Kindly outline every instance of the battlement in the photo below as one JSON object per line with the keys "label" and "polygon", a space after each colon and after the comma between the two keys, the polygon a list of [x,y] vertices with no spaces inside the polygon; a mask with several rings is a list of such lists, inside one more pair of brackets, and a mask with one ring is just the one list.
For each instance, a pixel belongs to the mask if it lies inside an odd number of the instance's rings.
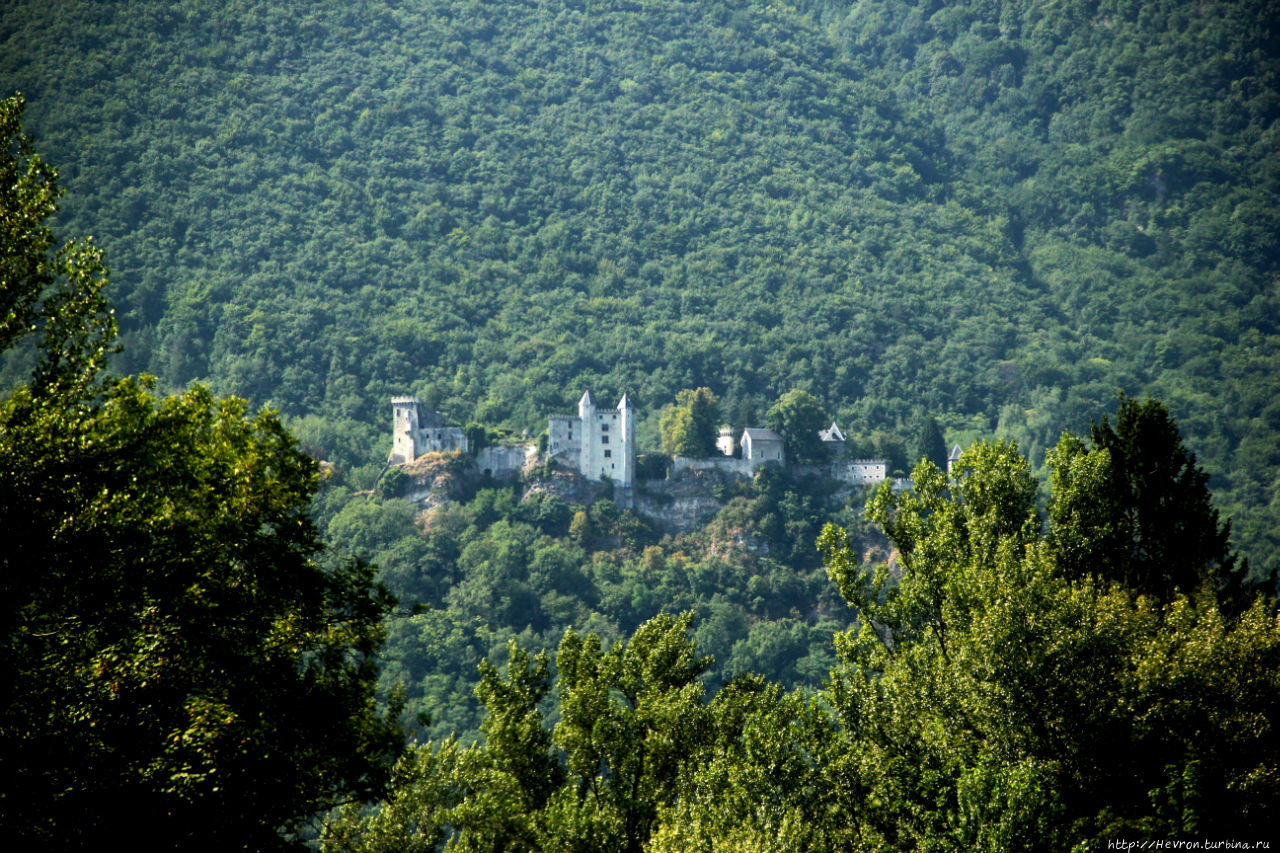
{"label": "battlement", "polygon": [[610,480],[624,488],[634,485],[635,469],[635,449],[634,444],[635,408],[625,393],[615,408],[603,408],[597,404],[591,392],[587,390],[578,403],[578,415],[551,415],[548,420],[548,455],[592,480]]}
{"label": "battlement", "polygon": [[469,443],[464,431],[458,427],[445,426],[440,415],[415,396],[397,396],[392,398],[393,418],[393,447],[390,459],[391,464],[411,462],[424,453],[439,451],[469,451]]}

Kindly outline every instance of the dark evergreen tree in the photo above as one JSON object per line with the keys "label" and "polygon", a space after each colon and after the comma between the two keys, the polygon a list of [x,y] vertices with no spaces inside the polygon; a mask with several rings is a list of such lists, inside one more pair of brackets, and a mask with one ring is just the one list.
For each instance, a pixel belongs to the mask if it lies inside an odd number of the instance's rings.
{"label": "dark evergreen tree", "polygon": [[926,459],[939,468],[945,470],[948,451],[942,431],[936,419],[930,414],[920,419],[917,433],[912,451],[911,465],[913,466]]}
{"label": "dark evergreen tree", "polygon": [[1243,571],[1237,571],[1237,558],[1230,548],[1229,523],[1221,523],[1208,489],[1208,476],[1184,446],[1176,424],[1162,402],[1122,398],[1114,420],[1105,418],[1091,428],[1091,447],[1068,435],[1050,455],[1054,491],[1048,518],[1063,569],[1075,577],[1094,574],[1167,602],[1175,593],[1193,594],[1206,585],[1239,605],[1243,599]]}

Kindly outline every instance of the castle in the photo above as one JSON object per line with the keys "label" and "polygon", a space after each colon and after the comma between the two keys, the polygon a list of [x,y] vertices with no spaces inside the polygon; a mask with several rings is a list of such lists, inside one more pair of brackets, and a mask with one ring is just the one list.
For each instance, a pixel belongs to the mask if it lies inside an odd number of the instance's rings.
{"label": "castle", "polygon": [[[547,457],[593,480],[607,480],[625,488],[632,487],[635,477],[635,407],[625,393],[615,409],[600,407],[588,390],[579,401],[577,415],[553,415],[549,417]],[[442,451],[470,451],[468,438],[462,428],[445,426],[440,416],[416,397],[393,397],[393,447],[388,464],[409,463],[424,453]],[[518,472],[535,449],[531,442],[518,445],[481,449],[476,465],[489,475],[505,474]]]}
{"label": "castle", "polygon": [[625,393],[615,409],[598,407],[589,389],[578,402],[578,415],[552,415],[549,419],[547,455],[593,480],[609,480],[620,486],[629,487],[634,484],[635,470],[634,430],[636,417],[635,408]]}
{"label": "castle", "polygon": [[[877,484],[887,479],[889,462],[885,459],[844,459],[847,438],[834,420],[829,427],[817,433],[830,462],[830,474],[835,479],[855,485]],[[745,428],[739,443],[742,452],[738,459],[714,459],[711,464],[690,465],[683,463],[678,467],[716,468],[726,471],[751,472],[760,465],[768,463],[786,465],[785,444],[783,437],[773,430],[760,428]],[[723,457],[733,457],[735,449],[732,429],[726,426],[720,428],[717,444],[718,450]]]}
{"label": "castle", "polygon": [[411,462],[424,453],[440,451],[469,451],[469,443],[462,428],[445,426],[440,416],[416,397],[401,396],[392,398],[393,418],[393,446],[389,464]]}
{"label": "castle", "polygon": [[[635,434],[636,409],[625,393],[615,408],[601,407],[588,389],[579,399],[577,415],[551,415],[548,419],[546,458],[574,471],[591,480],[608,481],[628,492],[635,482],[636,470]],[[387,465],[411,462],[427,452],[471,450],[463,429],[444,425],[442,417],[416,397],[393,397],[393,449]],[[771,429],[746,428],[740,440],[741,456],[736,459],[732,430],[721,428],[717,446],[722,456],[706,460],[675,459],[673,470],[714,469],[749,477],[760,464],[786,465],[783,437]],[[855,485],[877,484],[887,478],[889,461],[882,459],[844,459],[846,438],[835,422],[818,434],[828,455],[831,477]],[[531,441],[518,441],[482,448],[476,456],[476,466],[487,475],[499,476],[517,474],[537,457],[537,446]]]}

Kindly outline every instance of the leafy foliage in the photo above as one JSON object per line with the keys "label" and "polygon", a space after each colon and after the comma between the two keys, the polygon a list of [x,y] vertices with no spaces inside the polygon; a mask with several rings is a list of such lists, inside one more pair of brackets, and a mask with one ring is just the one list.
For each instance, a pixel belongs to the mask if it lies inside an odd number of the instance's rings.
{"label": "leafy foliage", "polygon": [[319,496],[322,504],[342,507],[327,519],[327,535],[338,549],[363,555],[379,566],[382,578],[406,606],[390,623],[382,686],[387,696],[402,682],[407,702],[407,723],[426,713],[432,721],[419,732],[440,742],[452,734],[469,744],[480,734],[481,706],[474,694],[481,660],[505,661],[512,638],[531,651],[556,649],[566,628],[598,634],[605,643],[627,637],[655,615],[693,610],[698,616],[697,641],[719,662],[706,679],[711,690],[736,675],[756,671],[789,686],[819,685],[834,660],[829,637],[848,622],[849,612],[827,581],[814,541],[825,519],[844,524],[871,547],[882,540],[826,484],[792,479],[778,470],[720,492],[720,508],[705,526],[685,534],[661,536],[636,514],[604,499],[588,505],[572,504],[539,486],[478,489],[471,500],[447,504],[418,519],[408,502],[371,496],[353,499],[344,487],[331,485]]}
{"label": "leafy foliage", "polygon": [[82,395],[105,364],[117,328],[103,296],[106,279],[101,253],[88,240],[79,245],[73,242],[56,248],[57,240],[44,221],[54,213],[60,192],[56,169],[42,161],[21,127],[26,102],[20,95],[0,100],[0,209],[4,214],[0,231],[0,355],[9,350],[25,336],[37,331],[39,356],[31,379],[35,394]]}
{"label": "leafy foliage", "polygon": [[766,423],[783,437],[788,461],[800,464],[818,463],[824,459],[824,450],[818,433],[828,425],[829,418],[821,403],[814,395],[799,389],[793,389],[782,396],[766,413]]}
{"label": "leafy foliage", "polygon": [[16,128],[22,104],[12,99],[0,105],[9,135],[0,157],[0,173],[21,175],[3,196],[5,290],[10,318],[42,328],[34,377],[0,400],[0,524],[7,538],[0,559],[0,740],[4,769],[0,790],[0,837],[16,847],[80,848],[129,837],[142,846],[280,847],[314,813],[348,797],[377,795],[402,745],[396,710],[375,703],[376,655],[391,602],[366,563],[327,560],[309,512],[318,469],[268,411],[251,417],[243,400],[216,400],[202,387],[162,400],[151,395],[151,380],[103,380],[99,374],[115,327],[100,295],[104,282],[96,252],[49,255],[55,242],[43,224],[57,195],[54,172],[38,163]]}
{"label": "leafy foliage", "polygon": [[[557,654],[560,719],[551,735],[538,708],[548,688],[548,661],[544,656],[534,661],[512,642],[506,675],[486,666],[478,691],[486,706],[485,743],[459,759],[454,743],[422,746],[402,760],[397,772],[403,783],[391,807],[369,816],[350,808],[326,830],[326,848],[362,850],[432,849],[451,832],[450,849],[462,851],[523,851],[548,849],[641,851],[651,834],[660,807],[675,800],[678,776],[708,748],[713,730],[700,677],[710,662],[695,655],[688,635],[691,613],[677,619],[660,615],[642,625],[631,639],[604,649],[598,636],[566,633]],[[399,823],[388,826],[388,814],[396,815]]]}
{"label": "leafy foliage", "polygon": [[706,387],[694,390],[686,389],[677,394],[676,403],[664,410],[661,420],[662,450],[667,454],[696,458],[710,457],[718,452],[716,445],[718,423],[716,415],[718,398]]}
{"label": "leafy foliage", "polygon": [[[401,765],[406,786],[380,813],[348,813],[330,828],[332,849],[388,850],[417,840],[385,831],[389,813],[454,849],[729,851],[837,849],[874,851],[1015,850],[1091,850],[1118,836],[1264,838],[1275,822],[1280,737],[1271,721],[1280,702],[1280,620],[1274,599],[1261,594],[1243,611],[1223,606],[1213,582],[1162,599],[1124,583],[1144,578],[1115,571],[1133,555],[1099,550],[1092,571],[1077,573],[1063,536],[1043,533],[1030,466],[1010,442],[974,444],[947,476],[926,459],[916,468],[910,493],[882,486],[867,505],[898,551],[896,561],[867,567],[847,533],[829,525],[820,539],[832,577],[859,614],[858,625],[834,637],[840,660],[825,691],[810,697],[750,675],[728,681],[707,702],[700,675],[710,663],[695,652],[691,615],[649,619],[630,639],[606,647],[597,635],[566,632],[556,656],[559,695],[548,705],[550,663],[509,645],[507,672],[485,665],[479,690],[486,706],[485,741],[460,754],[452,741],[422,747]],[[1136,413],[1150,428],[1132,433],[1131,455],[1166,459],[1168,418],[1159,404],[1123,401],[1115,432],[1128,435]],[[1179,457],[1184,473],[1164,499],[1174,505],[1195,505],[1204,485],[1194,461]],[[1200,525],[1181,525],[1168,532],[1174,540],[1200,541]],[[1081,471],[1110,460],[1106,450],[1080,455]],[[1145,468],[1127,468],[1133,486],[1151,481]],[[1207,580],[1229,568],[1208,556]]]}
{"label": "leafy foliage", "polygon": [[[845,808],[856,814],[868,849],[957,849],[1011,850],[1090,849],[1116,835],[1263,837],[1275,820],[1275,765],[1280,744],[1272,727],[1245,722],[1280,705],[1280,684],[1272,664],[1280,653],[1280,627],[1273,599],[1259,598],[1237,620],[1221,607],[1213,584],[1161,599],[1145,596],[1145,578],[1116,570],[1130,563],[1129,553],[1097,550],[1086,574],[1076,574],[1078,551],[1041,538],[1029,467],[1011,445],[976,445],[963,455],[957,472],[947,479],[928,462],[916,469],[913,494],[896,499],[884,488],[869,507],[900,551],[902,578],[862,569],[838,531],[830,527],[822,537],[833,576],[859,612],[862,626],[836,639],[845,668],[831,689],[858,784]],[[1193,506],[1203,489],[1202,475],[1183,457],[1190,471],[1163,500]],[[1139,407],[1153,425],[1169,423],[1158,405],[1128,402],[1116,420],[1129,425]],[[1167,447],[1163,430],[1154,429],[1129,447],[1132,453],[1161,454]],[[1170,528],[1166,545],[1193,549],[1202,532],[1195,525]],[[1215,578],[1224,567],[1209,554],[1196,577]],[[1126,471],[1134,491],[1145,480],[1142,468]],[[1084,471],[1107,456],[1076,457]]]}
{"label": "leafy foliage", "polygon": [[[459,422],[538,430],[586,387],[626,390],[651,413],[684,388],[710,387],[735,425],[794,387],[819,395],[850,435],[908,434],[916,412],[929,412],[962,444],[992,432],[1018,440],[1036,467],[1064,429],[1080,432],[1109,408],[1117,390],[1165,399],[1211,477],[1255,578],[1271,577],[1279,544],[1273,522],[1280,460],[1275,287],[1280,100],[1274,7],[1268,2],[1067,2],[1049,15],[1036,4],[711,0],[696,2],[409,2],[386,8],[323,2],[300,11],[263,1],[54,5],[23,0],[0,9],[3,77],[32,96],[31,123],[76,181],[68,226],[97,236],[114,258],[127,370],[150,370],[169,388],[198,378],[301,419],[320,414],[333,425],[320,453],[346,471],[384,459],[386,396],[413,391]],[[641,445],[657,449],[656,414],[640,425]]]}

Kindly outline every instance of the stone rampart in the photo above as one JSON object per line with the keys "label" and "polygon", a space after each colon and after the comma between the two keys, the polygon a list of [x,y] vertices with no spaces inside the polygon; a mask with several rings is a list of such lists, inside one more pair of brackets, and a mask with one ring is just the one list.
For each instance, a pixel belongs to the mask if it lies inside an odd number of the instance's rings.
{"label": "stone rampart", "polygon": [[713,471],[725,474],[749,478],[753,476],[755,468],[751,461],[745,459],[726,457],[698,459],[677,456],[672,459],[670,471],[673,476],[688,471]]}
{"label": "stone rampart", "polygon": [[500,444],[482,448],[476,455],[475,466],[481,473],[496,477],[516,476],[524,470],[531,454],[536,453],[536,446],[532,444]]}

